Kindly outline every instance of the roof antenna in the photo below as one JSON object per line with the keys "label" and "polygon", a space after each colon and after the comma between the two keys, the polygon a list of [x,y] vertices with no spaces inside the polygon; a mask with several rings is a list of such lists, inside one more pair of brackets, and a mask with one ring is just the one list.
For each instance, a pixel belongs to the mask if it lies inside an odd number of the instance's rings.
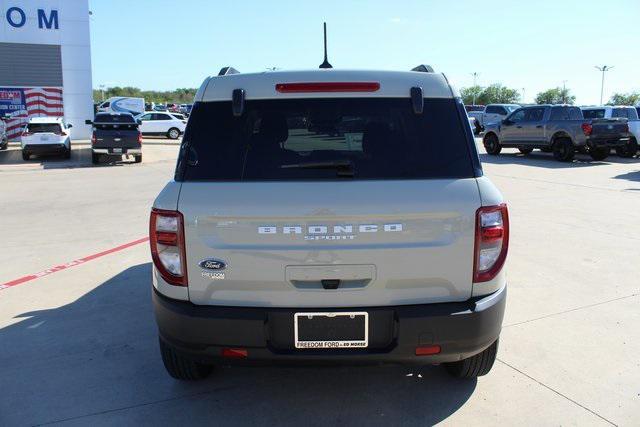
{"label": "roof antenna", "polygon": [[322,69],[329,68],[333,68],[331,64],[328,62],[327,57],[327,37],[326,22],[323,23],[324,29],[324,62],[318,67]]}

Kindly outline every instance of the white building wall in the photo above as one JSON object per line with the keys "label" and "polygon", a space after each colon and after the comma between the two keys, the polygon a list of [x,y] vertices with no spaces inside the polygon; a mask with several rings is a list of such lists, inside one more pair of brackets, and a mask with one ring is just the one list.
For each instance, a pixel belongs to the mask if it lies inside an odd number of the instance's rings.
{"label": "white building wall", "polygon": [[[88,0],[0,0],[0,42],[15,43],[27,43],[60,45],[62,65],[64,114],[67,122],[73,124],[72,135],[73,139],[89,139],[91,132],[91,127],[84,124],[85,120],[93,118],[92,81],[90,43],[89,12]],[[53,11],[58,11],[58,28],[41,26],[38,17],[38,9],[42,9],[48,19]],[[26,20],[22,26],[14,27],[10,23],[6,13],[12,8],[18,8],[24,13]],[[20,12],[14,10],[10,15],[14,24],[19,24],[21,20]]]}

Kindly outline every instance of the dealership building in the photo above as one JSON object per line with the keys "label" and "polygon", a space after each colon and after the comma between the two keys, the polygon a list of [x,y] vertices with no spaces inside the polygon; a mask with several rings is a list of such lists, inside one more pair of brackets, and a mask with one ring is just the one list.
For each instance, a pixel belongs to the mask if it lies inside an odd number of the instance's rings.
{"label": "dealership building", "polygon": [[66,122],[72,124],[72,139],[90,139],[91,127],[85,124],[85,120],[93,118],[92,86],[88,0],[0,0],[0,117],[5,117],[10,140],[16,138],[30,117],[55,116],[64,116]]}

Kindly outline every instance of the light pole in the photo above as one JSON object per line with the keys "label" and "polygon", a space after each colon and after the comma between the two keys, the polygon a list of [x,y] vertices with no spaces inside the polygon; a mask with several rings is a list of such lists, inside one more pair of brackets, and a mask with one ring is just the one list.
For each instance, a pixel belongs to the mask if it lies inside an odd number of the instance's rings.
{"label": "light pole", "polygon": [[476,96],[477,78],[479,74],[480,73],[474,72],[470,74],[473,76],[473,86],[474,90],[473,95],[473,105],[476,105]]}
{"label": "light pole", "polygon": [[603,65],[602,67],[598,66],[595,66],[595,68],[602,72],[601,89],[600,101],[600,105],[603,105],[603,90],[604,86],[605,72],[610,70],[614,67],[612,66]]}
{"label": "light pole", "polygon": [[522,103],[525,103],[525,88],[520,89],[522,90]]}
{"label": "light pole", "polygon": [[566,84],[567,80],[563,80],[562,83],[563,83],[562,96],[562,104],[565,104],[566,102],[566,95],[565,97],[566,91]]}

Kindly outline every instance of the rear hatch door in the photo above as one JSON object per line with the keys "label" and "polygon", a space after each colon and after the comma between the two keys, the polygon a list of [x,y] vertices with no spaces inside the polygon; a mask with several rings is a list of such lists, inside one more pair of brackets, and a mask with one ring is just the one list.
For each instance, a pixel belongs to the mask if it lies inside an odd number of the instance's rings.
{"label": "rear hatch door", "polygon": [[472,163],[472,138],[461,106],[453,99],[425,99],[423,114],[415,114],[408,98],[351,98],[347,99],[277,99],[246,101],[244,115],[234,117],[231,101],[197,103],[192,111],[178,163],[177,177],[182,183],[178,207],[184,216],[189,297],[192,303],[210,305],[278,307],[356,307],[460,301],[471,297],[474,242],[475,213],[481,203]]}

